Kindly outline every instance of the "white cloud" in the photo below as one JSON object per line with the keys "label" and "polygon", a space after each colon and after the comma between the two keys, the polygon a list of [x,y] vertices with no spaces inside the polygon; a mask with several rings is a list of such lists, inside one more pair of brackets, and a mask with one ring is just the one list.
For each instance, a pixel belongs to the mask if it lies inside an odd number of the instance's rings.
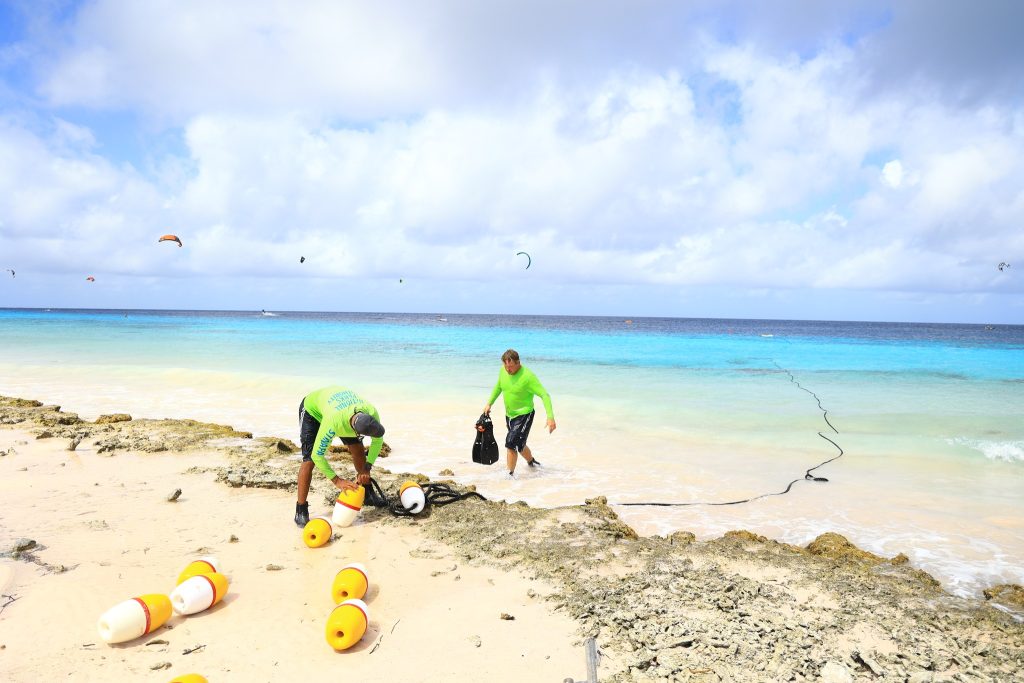
{"label": "white cloud", "polygon": [[903,182],[904,174],[903,166],[899,160],[893,160],[888,162],[883,166],[882,173],[882,179],[887,185],[893,188],[899,188]]}
{"label": "white cloud", "polygon": [[[530,276],[544,283],[674,286],[972,291],[991,286],[990,262],[1024,260],[1024,139],[1020,104],[952,107],[921,89],[867,93],[864,44],[814,39],[810,51],[783,50],[767,23],[747,27],[758,40],[725,42],[704,24],[682,31],[681,19],[707,10],[701,2],[670,11],[664,4],[627,19],[615,3],[597,3],[584,21],[578,7],[551,13],[542,27],[526,5],[455,5],[444,13],[411,4],[126,2],[87,3],[40,66],[38,91],[69,114],[44,124],[7,117],[0,133],[0,233],[9,252],[42,269],[59,270],[69,259],[55,240],[67,240],[77,257],[112,272],[181,277],[250,277],[413,278],[438,283],[499,281],[522,269],[514,252],[525,249],[535,257]],[[104,110],[142,112],[143,126],[179,128],[183,152],[129,165],[109,157],[110,131],[94,125]],[[179,232],[188,245],[181,250],[153,249],[162,232]],[[652,40],[660,11],[676,41]],[[802,19],[830,27],[842,8]],[[97,108],[77,121],[70,113],[83,107]]]}

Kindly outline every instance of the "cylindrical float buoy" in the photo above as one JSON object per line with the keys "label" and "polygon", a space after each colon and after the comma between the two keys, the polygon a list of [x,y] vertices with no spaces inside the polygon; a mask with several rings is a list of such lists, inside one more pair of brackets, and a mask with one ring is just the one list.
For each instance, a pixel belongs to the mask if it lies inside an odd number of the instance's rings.
{"label": "cylindrical float buoy", "polygon": [[352,563],[342,568],[337,574],[333,582],[331,591],[332,599],[336,605],[346,600],[355,599],[362,599],[366,594],[368,587],[368,579],[365,567],[360,563]]}
{"label": "cylindrical float buoy", "polygon": [[203,611],[211,607],[221,600],[227,592],[229,583],[227,577],[218,573],[199,574],[188,579],[176,587],[169,596],[175,613],[181,615],[189,615]]}
{"label": "cylindrical float buoy", "polygon": [[361,485],[357,489],[342,491],[337,498],[332,517],[332,521],[335,527],[346,527],[351,525],[359,513],[363,504],[365,495],[365,490]]}
{"label": "cylindrical float buoy", "polygon": [[204,556],[192,562],[179,574],[175,585],[179,585],[184,581],[193,576],[201,574],[217,573],[219,570],[219,564],[216,558],[211,556]]}
{"label": "cylindrical float buoy", "polygon": [[181,675],[171,680],[169,683],[208,683],[208,679],[199,674],[191,673],[187,674]]}
{"label": "cylindrical float buoy", "polygon": [[147,594],[119,603],[108,610],[101,616],[97,624],[100,637],[106,642],[112,644],[128,641],[151,632],[158,628],[170,618],[172,608],[169,596],[161,594]]}
{"label": "cylindrical float buoy", "polygon": [[400,501],[404,509],[413,514],[418,514],[424,509],[426,501],[425,494],[423,490],[417,482],[409,480],[401,485],[399,492]]}
{"label": "cylindrical float buoy", "polygon": [[362,638],[368,626],[368,608],[362,600],[352,599],[343,602],[335,607],[328,617],[325,634],[327,642],[334,650],[341,651],[350,648]]}
{"label": "cylindrical float buoy", "polygon": [[303,540],[306,545],[311,548],[320,548],[331,540],[333,532],[330,521],[325,517],[315,517],[306,524],[303,530]]}

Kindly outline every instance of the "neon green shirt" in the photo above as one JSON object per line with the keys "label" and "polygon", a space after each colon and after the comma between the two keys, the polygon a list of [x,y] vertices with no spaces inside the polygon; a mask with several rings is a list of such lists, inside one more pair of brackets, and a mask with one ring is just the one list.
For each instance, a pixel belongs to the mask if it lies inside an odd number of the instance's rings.
{"label": "neon green shirt", "polygon": [[[351,391],[339,386],[329,386],[312,392],[304,398],[304,410],[321,423],[317,434],[311,458],[317,469],[330,480],[337,476],[326,459],[327,450],[335,436],[342,437],[355,437],[359,435],[350,427],[351,416],[357,412],[367,413],[379,422],[379,416],[375,407]],[[366,458],[368,464],[372,465],[378,456],[383,446],[383,438],[371,438],[371,445]]]}
{"label": "neon green shirt", "polygon": [[526,367],[521,365],[519,370],[513,375],[509,375],[504,366],[500,369],[497,383],[487,403],[492,405],[499,394],[503,394],[506,416],[511,418],[526,414],[534,410],[534,396],[539,396],[542,400],[547,418],[552,421],[554,417],[550,396],[534,373]]}

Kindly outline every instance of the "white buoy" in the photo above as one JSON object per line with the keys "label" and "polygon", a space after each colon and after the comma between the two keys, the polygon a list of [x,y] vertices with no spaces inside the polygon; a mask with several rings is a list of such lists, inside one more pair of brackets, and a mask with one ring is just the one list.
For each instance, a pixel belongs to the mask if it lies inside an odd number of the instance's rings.
{"label": "white buoy", "polygon": [[179,584],[170,595],[171,604],[175,613],[181,615],[190,615],[206,610],[221,600],[228,591],[228,580],[224,575],[217,573],[196,575]]}
{"label": "white buoy", "polygon": [[400,490],[400,500],[403,508],[413,514],[418,514],[424,509],[426,501],[425,494],[423,490],[416,481],[408,480],[401,485]]}

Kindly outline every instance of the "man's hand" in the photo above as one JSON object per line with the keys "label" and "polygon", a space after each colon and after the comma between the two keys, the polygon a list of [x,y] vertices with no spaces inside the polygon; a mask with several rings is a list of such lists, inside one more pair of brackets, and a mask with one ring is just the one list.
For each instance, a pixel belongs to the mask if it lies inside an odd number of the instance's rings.
{"label": "man's hand", "polygon": [[358,473],[356,479],[359,485],[367,486],[370,482],[370,475],[369,471],[364,473]]}
{"label": "man's hand", "polygon": [[550,418],[546,420],[546,425],[550,434],[552,432],[556,429],[556,424],[554,419]]}
{"label": "man's hand", "polygon": [[341,491],[356,490],[359,486],[355,483],[341,478],[337,476],[331,482]]}
{"label": "man's hand", "polygon": [[491,404],[487,404],[484,408],[482,412],[484,414],[489,416],[489,415],[491,408]]}

